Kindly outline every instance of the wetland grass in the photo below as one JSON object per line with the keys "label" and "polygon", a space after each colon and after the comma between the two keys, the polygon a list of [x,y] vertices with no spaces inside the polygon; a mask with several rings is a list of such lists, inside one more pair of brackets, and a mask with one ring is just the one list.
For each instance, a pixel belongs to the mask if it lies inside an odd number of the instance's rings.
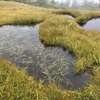
{"label": "wetland grass", "polygon": [[[6,25],[9,24],[33,24],[39,22],[44,22],[41,24],[40,31],[40,36],[41,40],[43,40],[45,44],[52,45],[59,45],[64,46],[64,47],[69,49],[78,58],[78,62],[76,64],[76,68],[77,72],[78,72],[88,66],[93,68],[93,75],[91,84],[89,84],[82,89],[73,91],[67,90],[63,90],[55,85],[53,84],[43,85],[41,81],[36,82],[32,77],[28,76],[24,70],[19,71],[16,67],[16,66],[7,61],[3,59],[0,59],[0,99],[3,100],[100,100],[100,65],[99,67],[100,61],[100,56],[99,58],[100,50],[100,32],[96,31],[86,31],[82,29],[81,29],[77,26],[76,22],[76,20],[79,24],[82,20],[84,24],[86,20],[90,19],[90,17],[86,18],[88,16],[84,16],[86,15],[90,16],[89,11],[77,11],[81,14],[73,16],[77,16],[75,20],[73,20],[59,16],[53,15],[51,14],[55,11],[59,10],[41,8],[37,7],[34,7],[23,4],[12,2],[10,2],[0,1],[0,26]],[[99,12],[96,12],[98,17],[99,17]],[[63,14],[62,11],[61,14]]]}
{"label": "wetland grass", "polygon": [[[68,100],[70,100],[72,94],[74,97],[74,92],[66,91],[60,89],[56,87],[57,86],[53,84],[44,86],[42,81],[39,81],[37,82],[31,77],[26,74],[25,70],[20,70],[20,71],[15,67],[16,66],[7,61],[3,59],[0,59],[0,99],[3,100],[65,100],[65,98],[69,97]],[[71,92],[71,96],[70,94]]]}
{"label": "wetland grass", "polygon": [[70,15],[75,18],[79,17],[80,15],[81,17],[81,12],[77,10],[57,10],[52,12],[55,14],[64,14],[62,15],[66,14]]}
{"label": "wetland grass", "polygon": [[65,47],[63,48],[68,48],[70,51],[74,53],[74,54],[78,59],[77,63],[76,64],[76,71],[79,72],[85,68],[86,67],[93,67],[93,64],[99,65],[100,64],[100,60],[99,53],[100,55],[100,50],[99,46],[100,40],[97,39],[100,38],[100,32],[98,31],[87,31],[80,28],[75,21],[76,20],[74,20],[60,16],[54,15],[54,16],[48,19],[41,24],[40,29],[40,38],[44,43],[48,45],[48,44],[53,45],[59,45]]}
{"label": "wetland grass", "polygon": [[[99,72],[100,68],[100,55],[99,57],[100,51],[100,32],[95,30],[91,31],[88,31],[80,28],[77,24],[76,20],[78,17],[77,18],[72,20],[73,19],[66,18],[62,16],[56,15],[55,15],[50,18],[44,21],[40,26],[40,39],[45,43],[43,44],[52,45],[59,45],[65,48],[68,48],[78,59],[78,61],[76,63],[76,72],[79,73],[83,70],[87,68],[87,67],[92,68],[93,68],[93,74],[94,74],[92,78],[92,83],[78,92],[76,93],[77,97],[78,98],[74,100],[98,100],[100,99],[99,95],[100,97],[100,76]],[[93,12],[94,15],[92,16],[95,16],[95,18],[99,16],[99,12],[98,14],[96,14]],[[88,19],[88,18],[84,20],[87,21]],[[92,15],[90,15],[91,19],[93,17],[91,17]],[[87,12],[86,13],[87,15]]]}
{"label": "wetland grass", "polygon": [[79,16],[76,18],[76,22],[81,25],[83,25],[89,20],[95,18],[99,18],[100,16],[100,12],[96,11],[94,12],[89,12],[85,14],[84,12],[83,15]]}
{"label": "wetland grass", "polygon": [[0,26],[5,25],[13,25],[11,24],[16,25],[17,23],[17,25],[21,24],[19,25],[25,25],[25,24],[27,25],[39,23],[45,20],[45,18],[49,16],[50,14],[51,16],[52,9],[47,9],[40,7],[42,8],[30,6],[25,4],[13,2],[0,1]]}

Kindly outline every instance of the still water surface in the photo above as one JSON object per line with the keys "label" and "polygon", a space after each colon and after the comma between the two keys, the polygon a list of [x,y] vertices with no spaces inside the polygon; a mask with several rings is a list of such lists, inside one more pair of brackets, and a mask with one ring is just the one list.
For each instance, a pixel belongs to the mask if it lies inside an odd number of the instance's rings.
{"label": "still water surface", "polygon": [[87,74],[75,75],[75,67],[74,65],[76,61],[76,58],[71,54],[70,54],[68,50],[63,50],[63,48],[59,47],[44,47],[39,38],[39,25],[31,26],[11,26],[8,25],[0,27],[0,56],[4,58],[9,60],[14,63],[21,68],[26,68],[28,74],[33,76],[34,75],[37,80],[39,79],[43,79],[44,81],[44,83],[49,82],[49,83],[55,81],[56,81],[56,83],[66,89],[78,89],[84,86],[90,79],[90,75]]}
{"label": "still water surface", "polygon": [[97,19],[92,19],[88,21],[87,22],[86,24],[82,26],[84,28],[82,29],[93,30],[99,30],[100,32],[100,18],[95,18]]}

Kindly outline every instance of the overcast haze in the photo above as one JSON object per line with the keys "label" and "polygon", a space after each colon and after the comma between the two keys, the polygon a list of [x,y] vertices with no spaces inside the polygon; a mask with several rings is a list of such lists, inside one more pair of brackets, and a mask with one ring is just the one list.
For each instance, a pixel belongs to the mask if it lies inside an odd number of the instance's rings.
{"label": "overcast haze", "polygon": [[[66,1],[67,0],[54,0],[60,2]],[[98,2],[98,0],[87,0],[89,1],[93,1]],[[80,0],[80,2],[81,2],[81,1]]]}
{"label": "overcast haze", "polygon": [[66,1],[67,0],[54,0],[60,2]]}

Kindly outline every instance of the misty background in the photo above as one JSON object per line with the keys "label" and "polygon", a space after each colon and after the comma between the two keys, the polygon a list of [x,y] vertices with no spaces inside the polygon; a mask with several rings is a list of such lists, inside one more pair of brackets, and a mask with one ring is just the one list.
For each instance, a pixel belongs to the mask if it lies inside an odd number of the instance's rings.
{"label": "misty background", "polygon": [[4,0],[7,1],[14,1],[28,4],[36,6],[39,6],[49,8],[56,8],[71,9],[76,9],[91,10],[100,10],[100,0]]}

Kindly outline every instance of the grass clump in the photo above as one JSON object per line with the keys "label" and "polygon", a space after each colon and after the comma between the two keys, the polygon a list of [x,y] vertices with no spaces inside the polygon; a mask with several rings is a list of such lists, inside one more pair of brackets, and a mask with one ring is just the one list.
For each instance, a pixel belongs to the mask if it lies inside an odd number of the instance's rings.
{"label": "grass clump", "polygon": [[90,84],[86,87],[83,88],[85,89],[81,89],[77,94],[77,99],[75,100],[99,100],[100,98],[100,77],[99,70],[100,72],[100,67],[99,65],[97,69],[97,66],[95,66],[93,70],[94,76],[92,78],[92,83]]}
{"label": "grass clump", "polygon": [[81,25],[83,25],[89,20],[95,18],[99,18],[100,17],[100,13],[98,12],[89,12],[85,14],[81,14],[83,15],[77,17],[76,22]]}
{"label": "grass clump", "polygon": [[3,59],[0,59],[0,99],[3,100],[65,100],[68,96],[68,99],[66,100],[70,100],[72,94],[74,97],[74,92],[66,91],[59,89],[54,85],[53,84],[46,86],[44,86],[42,81],[39,81],[38,83],[31,77],[26,74],[25,70],[23,70],[19,71],[16,67],[16,66],[7,61]]}
{"label": "grass clump", "polygon": [[[25,76],[25,72],[21,72],[16,69],[14,65],[11,65],[11,63],[7,61],[3,60],[5,59],[0,59],[0,69],[1,67],[0,74],[0,99],[3,100],[10,100],[8,99],[12,100],[17,99],[15,100],[19,99],[21,100],[22,98],[25,99],[25,98],[28,99],[36,98],[36,93],[33,91],[36,91],[35,89],[37,86],[36,82],[32,80],[34,79],[30,77],[29,78],[26,74]],[[26,90],[30,89],[29,90],[29,91]],[[33,90],[32,89],[33,87]]]}
{"label": "grass clump", "polygon": [[100,67],[96,68],[94,68],[94,73],[93,82],[82,89],[80,90],[75,91],[67,90],[63,90],[59,88],[54,84],[43,85],[43,81],[41,81],[41,80],[37,82],[31,77],[26,74],[25,70],[18,70],[15,65],[11,64],[10,62],[3,59],[0,59],[0,69],[1,67],[0,74],[0,99],[3,100],[35,100],[99,100],[100,92],[100,74],[99,76]]}
{"label": "grass clump", "polygon": [[67,48],[72,52],[73,52],[78,59],[77,63],[76,64],[76,71],[79,72],[84,69],[88,66],[89,67],[93,67],[93,65],[99,65],[100,63],[100,58],[99,56],[100,52],[99,43],[100,41],[98,39],[100,36],[100,32],[96,31],[87,31],[80,28],[75,21],[76,20],[69,19],[62,16],[56,15],[53,16],[45,21],[45,22],[42,23],[40,27],[40,38],[45,44],[50,45],[59,45],[65,47],[63,48]]}
{"label": "grass clump", "polygon": [[76,10],[56,10],[52,12],[55,14],[67,14],[73,16],[75,18],[79,17],[80,15],[81,17],[81,12]]}

